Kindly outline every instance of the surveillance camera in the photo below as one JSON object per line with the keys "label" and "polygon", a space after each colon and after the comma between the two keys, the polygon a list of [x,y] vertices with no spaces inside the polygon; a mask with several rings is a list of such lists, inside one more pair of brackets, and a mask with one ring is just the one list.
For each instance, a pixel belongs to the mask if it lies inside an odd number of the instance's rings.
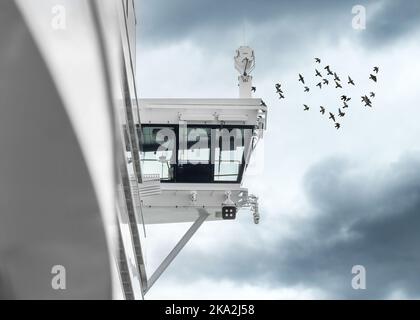
{"label": "surveillance camera", "polygon": [[236,206],[232,205],[226,205],[222,207],[222,218],[225,220],[235,220],[236,218],[237,209]]}

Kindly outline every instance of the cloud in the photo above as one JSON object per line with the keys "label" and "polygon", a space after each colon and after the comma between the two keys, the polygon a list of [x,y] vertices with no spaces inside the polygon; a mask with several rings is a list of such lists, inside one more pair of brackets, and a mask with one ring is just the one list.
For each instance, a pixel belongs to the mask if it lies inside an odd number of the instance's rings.
{"label": "cloud", "polygon": [[[315,2],[310,0],[298,1],[285,1],[269,0],[256,2],[252,0],[236,1],[229,0],[225,1],[200,1],[190,0],[170,1],[158,0],[151,3],[138,3],[140,15],[142,17],[144,34],[147,34],[149,39],[157,38],[162,40],[171,38],[176,41],[191,35],[198,31],[202,31],[206,29],[210,29],[217,33],[230,28],[236,28],[242,25],[244,19],[250,23],[257,26],[267,22],[294,15],[298,18],[300,14],[304,17],[317,13],[330,14],[337,11],[351,8],[352,1],[342,1],[333,3],[330,1],[324,0]],[[295,24],[299,25],[306,22],[295,19]]]}
{"label": "cloud", "polygon": [[[218,247],[215,252],[202,247],[190,250],[183,255],[183,266],[164,276],[171,281],[188,277],[189,281],[230,281],[239,286],[266,286],[267,290],[308,289],[330,298],[395,298],[399,296],[410,297],[420,296],[419,272],[420,268],[420,234],[417,229],[420,223],[420,154],[405,154],[398,162],[382,168],[363,168],[360,163],[353,163],[342,158],[326,159],[308,170],[303,182],[305,186],[305,194],[312,206],[310,214],[305,217],[287,221],[266,221],[267,224],[292,223],[293,233],[286,238],[273,235],[270,240],[259,241],[261,237],[252,234],[252,241],[238,241],[225,246]],[[364,265],[367,270],[367,290],[353,290],[351,286],[351,270],[353,265]],[[260,228],[265,229],[264,223]]]}
{"label": "cloud", "polygon": [[[201,290],[200,299],[207,300],[219,299],[220,300],[259,300],[282,299],[294,299],[298,300],[307,299],[316,299],[324,296],[324,292],[314,289],[308,288],[304,288],[300,286],[289,288],[270,288],[263,285],[254,286],[246,284],[244,285],[229,281],[216,281],[202,280],[191,283],[187,282],[182,285],[181,291],[179,282],[169,280],[161,284],[158,290],[152,289],[146,298],[153,300],[154,299],[173,300],[175,296],[178,299],[197,299],[197,288],[206,288],[206,290]],[[396,292],[397,297],[404,296],[404,292]]]}
{"label": "cloud", "polygon": [[[166,1],[162,0],[157,0],[152,2],[145,2],[137,1],[138,12],[140,24],[139,29],[139,43],[145,45],[160,45],[189,39],[216,50],[223,43],[228,43],[234,39],[238,41],[245,41],[243,33],[247,33],[245,38],[252,43],[260,41],[264,41],[269,48],[278,47],[285,48],[302,44],[308,42],[313,44],[317,39],[326,37],[329,41],[337,41],[341,38],[348,37],[359,39],[369,46],[373,43],[377,46],[387,44],[420,26],[420,4],[414,0],[404,0],[339,1],[321,0],[317,1],[305,0],[298,1],[276,0],[255,1],[251,0],[238,1],[230,0],[201,1],[191,0]],[[367,9],[367,29],[361,32],[352,29],[351,24],[353,16],[352,7],[357,4],[364,5]]]}
{"label": "cloud", "polygon": [[376,45],[383,45],[388,44],[394,40],[398,39],[404,35],[419,28],[420,24],[420,2],[415,0],[388,0],[383,2],[383,5],[379,7],[379,10],[372,16],[372,20],[368,21],[367,28],[367,32],[363,34],[365,40],[367,44]]}

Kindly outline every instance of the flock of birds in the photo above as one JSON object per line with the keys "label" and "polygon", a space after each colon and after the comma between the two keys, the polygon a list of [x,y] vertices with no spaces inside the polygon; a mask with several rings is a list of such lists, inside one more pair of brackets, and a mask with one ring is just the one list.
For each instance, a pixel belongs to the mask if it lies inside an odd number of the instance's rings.
{"label": "flock of birds", "polygon": [[[320,90],[324,86],[328,86],[330,82],[334,82],[336,89],[343,89],[344,82],[342,82],[338,74],[332,71],[330,66],[326,65],[324,69],[326,73],[326,77],[323,77],[322,73],[317,69],[315,69],[315,77],[319,77],[320,81],[316,85]],[[320,111],[321,115],[325,115],[328,111],[329,116],[328,119],[331,119],[334,123],[336,130],[340,129],[341,125],[338,121],[338,118],[343,118],[346,114],[343,110],[349,107],[349,101],[352,99],[345,94],[341,95],[342,107],[339,107],[337,114],[326,110],[326,108],[320,105]],[[372,107],[372,99],[376,97],[374,92],[370,92],[369,97],[366,95],[361,96],[362,102],[367,107]],[[377,78],[379,71],[379,67],[374,66],[372,73],[369,75],[369,79],[376,83],[378,79]],[[301,74],[299,74],[298,81],[302,83],[304,92],[309,94],[310,89],[305,82],[305,77]],[[276,92],[279,96],[279,99],[285,99],[284,93],[282,90],[281,83],[275,84]],[[348,75],[347,85],[356,86],[355,81]],[[306,104],[303,103],[304,111],[309,111],[310,107]],[[315,58],[315,63],[321,64],[321,58]],[[251,89],[255,92],[256,88],[254,87]],[[263,101],[262,103],[264,106],[265,104]]]}

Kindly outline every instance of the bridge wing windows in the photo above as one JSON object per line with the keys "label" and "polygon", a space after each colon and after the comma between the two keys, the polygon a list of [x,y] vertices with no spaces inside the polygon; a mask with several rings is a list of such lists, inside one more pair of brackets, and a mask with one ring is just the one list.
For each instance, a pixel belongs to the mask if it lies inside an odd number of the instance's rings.
{"label": "bridge wing windows", "polygon": [[237,182],[239,179],[243,169],[244,159],[244,130],[236,128],[234,129],[214,129],[215,144],[214,153],[214,180],[217,182]]}
{"label": "bridge wing windows", "polygon": [[175,133],[176,131],[175,127],[159,127],[143,127],[140,137],[141,163],[143,173],[150,175],[159,175],[162,181],[174,181],[174,166],[176,162],[176,155],[174,151],[176,148],[176,137]]}
{"label": "bridge wing windows", "polygon": [[140,133],[141,153],[141,161],[143,174],[159,174],[163,182],[190,183],[240,183],[245,167],[245,159],[246,147],[249,142],[253,129],[249,127],[228,127],[196,125],[190,126],[164,126],[144,125]]}

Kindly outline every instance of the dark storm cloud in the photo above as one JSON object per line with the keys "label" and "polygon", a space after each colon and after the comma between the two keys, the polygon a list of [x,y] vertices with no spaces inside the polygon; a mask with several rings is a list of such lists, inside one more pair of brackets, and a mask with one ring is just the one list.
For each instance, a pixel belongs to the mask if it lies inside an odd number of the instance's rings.
{"label": "dark storm cloud", "polygon": [[[306,194],[313,207],[312,217],[293,222],[293,235],[287,239],[270,241],[259,239],[251,230],[250,237],[255,237],[255,243],[221,248],[217,255],[207,254],[205,250],[192,252],[182,258],[189,264],[168,276],[191,278],[193,274],[217,281],[224,279],[234,281],[240,285],[247,284],[259,285],[264,284],[274,288],[299,285],[324,290],[332,298],[385,298],[397,290],[401,290],[410,297],[420,297],[420,155],[407,155],[398,162],[385,169],[374,169],[368,174],[358,173],[358,167],[342,159],[327,160],[309,170],[304,180]],[[364,265],[367,270],[367,290],[352,290],[351,285],[351,270],[353,265]],[[266,221],[270,225],[282,222]],[[259,228],[264,229],[264,223]]]}
{"label": "dark storm cloud", "polygon": [[[336,2],[333,6],[329,5],[329,1],[324,0],[320,1],[305,0],[303,1],[283,1],[273,0],[267,1],[243,0],[239,1],[231,0],[223,1],[217,0],[213,1],[201,0],[185,0],[173,1],[157,0],[159,1],[140,2],[140,15],[142,18],[144,33],[151,34],[151,37],[170,38],[179,39],[187,36],[193,33],[198,29],[200,30],[210,28],[217,32],[223,29],[225,30],[234,26],[241,25],[244,18],[253,23],[259,24],[291,14],[297,14],[318,11],[322,11],[328,13],[342,7],[345,7],[345,1]],[[305,22],[296,20],[297,24]]]}
{"label": "dark storm cloud", "polygon": [[[376,45],[386,43],[420,26],[420,14],[419,9],[420,3],[416,0],[382,0],[358,1],[350,0],[342,1],[320,0],[316,1],[310,0],[291,1],[273,0],[258,1],[252,0],[216,0],[212,1],[202,0],[183,0],[173,1],[157,0],[155,1],[137,1],[138,12],[140,24],[139,33],[141,43],[163,44],[167,42],[174,42],[186,39],[192,39],[199,42],[206,42],[210,47],[221,40],[226,33],[242,28],[244,19],[254,29],[270,24],[275,24],[281,21],[287,22],[285,28],[273,30],[273,35],[267,37],[265,41],[277,46],[292,38],[296,42],[309,40],[320,34],[324,34],[336,38],[354,32],[351,27],[352,15],[351,10],[354,5],[359,4],[366,6],[368,16],[367,29],[359,33],[358,37],[367,44],[375,43]],[[370,9],[375,5],[380,5],[379,13],[370,17]]]}
{"label": "dark storm cloud", "polygon": [[397,38],[411,31],[419,28],[420,24],[420,2],[416,0],[388,0],[384,2],[383,9],[367,23],[367,31],[364,35],[366,41],[373,44],[386,44],[392,40]]}

